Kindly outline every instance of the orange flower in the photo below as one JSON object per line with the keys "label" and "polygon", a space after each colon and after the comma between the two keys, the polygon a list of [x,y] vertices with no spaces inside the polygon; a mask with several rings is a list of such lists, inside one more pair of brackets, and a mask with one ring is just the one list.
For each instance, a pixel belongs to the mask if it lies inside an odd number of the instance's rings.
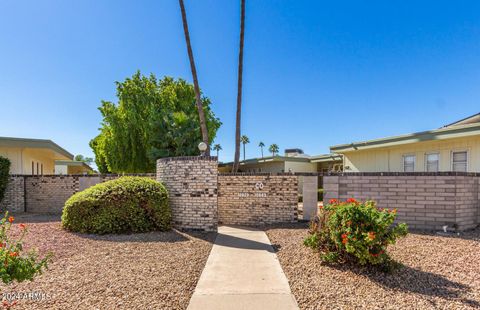
{"label": "orange flower", "polygon": [[348,235],[344,233],[344,234],[341,235],[342,239],[342,244],[346,244],[348,241]]}
{"label": "orange flower", "polygon": [[368,233],[368,237],[370,240],[374,240],[375,238],[375,233],[374,232],[370,232]]}
{"label": "orange flower", "polygon": [[11,257],[15,257],[18,256],[18,253],[16,252],[12,252],[9,254]]}
{"label": "orange flower", "polygon": [[22,223],[20,225],[19,223],[19,227],[22,229],[25,229],[26,227],[26,225]]}
{"label": "orange flower", "polygon": [[331,204],[337,204],[338,202],[338,200],[336,199],[332,199],[328,202]]}
{"label": "orange flower", "polygon": [[14,217],[10,216],[8,219],[8,220],[11,224],[14,220]]}
{"label": "orange flower", "polygon": [[353,198],[349,198],[345,201],[348,203],[357,203],[357,201]]}

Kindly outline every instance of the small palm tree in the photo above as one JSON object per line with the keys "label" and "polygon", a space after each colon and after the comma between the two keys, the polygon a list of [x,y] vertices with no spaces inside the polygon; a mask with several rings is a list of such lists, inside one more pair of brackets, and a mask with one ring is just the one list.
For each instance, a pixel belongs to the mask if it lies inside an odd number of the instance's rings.
{"label": "small palm tree", "polygon": [[269,150],[272,154],[272,156],[276,156],[274,155],[279,152],[279,146],[276,144],[272,144],[271,146],[270,144]]}
{"label": "small palm tree", "polygon": [[260,142],[258,146],[261,148],[261,157],[263,158],[264,157],[263,153],[263,149],[265,146],[266,145],[262,142]]}
{"label": "small palm tree", "polygon": [[217,159],[219,155],[219,151],[223,149],[222,148],[220,144],[216,144],[213,146],[213,150],[216,151],[217,157]]}
{"label": "small palm tree", "polygon": [[240,139],[240,140],[243,145],[243,159],[245,162],[245,145],[249,143],[250,143],[249,139],[246,135],[242,135]]}

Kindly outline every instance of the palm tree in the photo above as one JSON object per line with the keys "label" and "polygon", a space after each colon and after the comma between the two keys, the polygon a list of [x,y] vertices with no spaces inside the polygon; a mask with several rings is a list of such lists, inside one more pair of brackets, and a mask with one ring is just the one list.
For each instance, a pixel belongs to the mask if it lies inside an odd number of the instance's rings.
{"label": "palm tree", "polygon": [[191,70],[194,84],[194,88],[197,108],[199,116],[200,125],[202,138],[203,142],[207,145],[207,150],[205,151],[205,155],[209,156],[210,152],[208,133],[203,105],[201,98],[201,94],[197,76],[196,68],[192,49],[191,45],[189,32],[184,2],[183,0],[179,0],[185,37]]}
{"label": "palm tree", "polygon": [[263,158],[264,157],[263,154],[263,149],[265,146],[266,145],[262,142],[260,142],[258,146],[261,148],[261,157]]}
{"label": "palm tree", "polygon": [[238,75],[237,98],[236,121],[235,146],[235,155],[233,168],[233,172],[238,172],[240,153],[240,146],[241,124],[241,117],[242,95],[242,87],[243,65],[243,54],[244,40],[245,18],[245,0],[241,0],[241,13],[240,36],[240,42],[238,64]]}
{"label": "palm tree", "polygon": [[246,135],[242,135],[240,140],[243,145],[243,159],[245,162],[245,145],[249,143],[250,143],[249,139]]}
{"label": "palm tree", "polygon": [[279,148],[277,144],[272,144],[271,146],[270,144],[269,150],[272,154],[272,156],[276,156],[274,155],[279,152]]}
{"label": "palm tree", "polygon": [[220,144],[216,144],[213,146],[213,150],[216,151],[217,155],[217,159],[219,155],[219,151],[223,149],[222,148]]}

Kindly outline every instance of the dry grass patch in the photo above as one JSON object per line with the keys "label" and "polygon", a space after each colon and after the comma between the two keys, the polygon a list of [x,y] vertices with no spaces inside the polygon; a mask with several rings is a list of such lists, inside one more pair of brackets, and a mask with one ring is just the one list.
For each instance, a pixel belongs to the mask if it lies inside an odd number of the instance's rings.
{"label": "dry grass patch", "polygon": [[26,292],[35,291],[47,294],[47,299],[42,301],[20,301],[13,309],[185,309],[191,296],[208,257],[215,235],[211,233],[184,233],[174,230],[167,232],[156,232],[126,235],[108,235],[100,236],[76,234],[64,231],[61,226],[59,217],[29,215],[17,217],[15,223],[27,223],[29,231],[24,244],[26,248],[37,247],[42,255],[51,250],[55,255],[47,271],[42,275],[38,276],[34,281],[8,285],[1,285],[1,292]]}
{"label": "dry grass patch", "polygon": [[303,240],[307,234],[307,225],[303,223],[267,228],[267,234],[277,251],[277,255],[288,278],[293,292],[301,309],[354,309],[358,308],[381,309],[480,309],[480,229],[463,234],[459,237],[447,237],[434,234],[411,233],[405,238],[401,238],[396,245],[390,248],[391,257],[405,266],[389,275],[369,268],[346,266],[333,267],[321,264],[318,254],[303,245]]}

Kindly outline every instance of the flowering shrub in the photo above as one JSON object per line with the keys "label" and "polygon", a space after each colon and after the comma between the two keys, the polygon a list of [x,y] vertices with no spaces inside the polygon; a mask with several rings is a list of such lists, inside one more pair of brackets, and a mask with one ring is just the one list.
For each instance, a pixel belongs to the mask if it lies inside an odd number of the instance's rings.
{"label": "flowering shrub", "polygon": [[47,268],[47,264],[51,257],[51,254],[47,254],[43,259],[38,260],[38,254],[32,250],[25,254],[22,254],[23,248],[23,240],[28,231],[26,224],[20,224],[19,227],[21,230],[19,239],[16,240],[11,237],[11,230],[14,219],[12,216],[9,216],[7,211],[4,216],[0,221],[0,277],[4,283],[9,283],[15,280],[16,281],[21,282],[27,280],[33,280],[34,276],[41,273],[43,268]]}
{"label": "flowering shrub", "polygon": [[320,209],[318,217],[311,223],[309,235],[304,241],[305,245],[319,251],[323,261],[328,262],[351,261],[357,262],[362,265],[376,265],[381,264],[386,265],[391,262],[387,252],[387,245],[395,243],[396,239],[407,234],[408,229],[406,224],[393,225],[396,215],[396,210],[378,209],[374,201],[359,202],[352,198],[344,202],[333,199],[327,205]]}

